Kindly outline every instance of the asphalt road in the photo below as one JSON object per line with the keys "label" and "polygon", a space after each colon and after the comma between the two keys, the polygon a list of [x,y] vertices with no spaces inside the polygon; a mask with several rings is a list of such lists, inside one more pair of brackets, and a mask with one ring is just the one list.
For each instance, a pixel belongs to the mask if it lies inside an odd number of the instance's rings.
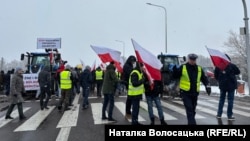
{"label": "asphalt road", "polygon": [[[101,120],[101,111],[103,98],[98,98],[92,94],[89,99],[90,105],[88,109],[82,110],[81,108],[82,98],[79,94],[75,98],[74,104],[71,108],[71,110],[61,113],[57,110],[56,105],[59,99],[52,99],[49,103],[50,109],[41,111],[40,109],[38,100],[27,100],[24,104],[24,112],[27,117],[27,119],[20,121],[18,115],[16,108],[11,115],[16,118],[12,120],[5,120],[4,115],[5,117],[6,110],[0,112],[0,133],[1,141],[74,141],[105,141],[105,125],[130,125],[131,121],[125,118],[125,106],[126,96],[120,96],[115,98],[115,107],[113,113],[113,117],[117,120],[116,124],[105,120]],[[201,93],[199,97],[196,116],[197,124],[202,125],[250,125],[250,102],[249,98],[236,98],[235,100],[234,111],[235,121],[228,121],[225,113],[227,104],[225,102],[224,114],[219,122],[215,117],[218,104],[218,96],[214,95],[208,96],[202,93]],[[165,119],[168,125],[186,125],[187,123],[185,111],[181,99],[176,98],[162,97],[162,103]],[[140,116],[139,119],[142,124],[149,126],[150,122],[147,111],[147,105],[144,98],[141,102]],[[154,109],[155,116],[158,117],[157,109]],[[156,124],[159,125],[160,123],[158,119],[156,119]]]}

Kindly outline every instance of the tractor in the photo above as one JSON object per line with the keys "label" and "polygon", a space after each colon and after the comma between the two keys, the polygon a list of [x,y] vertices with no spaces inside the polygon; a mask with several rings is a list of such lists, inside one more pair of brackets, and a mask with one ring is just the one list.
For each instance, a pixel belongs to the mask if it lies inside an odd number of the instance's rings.
{"label": "tractor", "polygon": [[166,96],[173,97],[171,98],[179,97],[179,88],[178,86],[179,80],[174,78],[173,75],[173,66],[179,67],[182,64],[186,61],[185,55],[184,57],[180,57],[179,55],[171,54],[164,54],[162,53],[157,56],[157,58],[161,61],[162,65],[161,71],[163,86],[164,84],[163,95],[162,93],[161,97]]}

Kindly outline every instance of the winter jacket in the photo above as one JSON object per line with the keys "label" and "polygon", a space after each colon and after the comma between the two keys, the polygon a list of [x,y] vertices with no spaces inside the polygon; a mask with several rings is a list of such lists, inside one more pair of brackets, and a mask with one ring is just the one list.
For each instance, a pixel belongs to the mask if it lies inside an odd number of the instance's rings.
{"label": "winter jacket", "polygon": [[145,95],[147,96],[156,97],[160,96],[158,95],[163,93],[163,82],[159,80],[154,80],[153,83],[153,89],[151,89],[151,86],[148,78],[144,73],[145,82],[144,80]]}
{"label": "winter jacket", "polygon": [[80,78],[80,83],[83,89],[85,89],[90,88],[93,81],[92,74],[90,70],[88,69],[86,69],[81,73]]}
{"label": "winter jacket", "polygon": [[14,73],[11,80],[10,89],[10,102],[11,104],[15,104],[19,103],[24,102],[22,95],[22,93],[25,93],[24,82],[23,83],[23,78],[22,74],[15,73],[15,75]]}
{"label": "winter jacket", "polygon": [[115,72],[115,66],[114,68],[113,64],[109,64],[106,69],[104,77],[102,90],[103,94],[114,94],[116,89],[117,84],[119,80],[118,79]]}
{"label": "winter jacket", "polygon": [[223,71],[216,67],[214,71],[214,76],[216,80],[217,80],[219,84],[219,88],[222,90],[227,90],[229,91],[237,89],[237,82],[236,75],[239,75],[240,74],[240,70],[239,69],[235,64],[231,63],[223,70]]}
{"label": "winter jacket", "polygon": [[49,87],[50,87],[51,83],[50,84],[51,80],[51,75],[49,71],[50,71],[50,70],[49,66],[45,66],[43,70],[40,72],[39,71],[38,78],[39,86],[42,87],[46,86]]}
{"label": "winter jacket", "polygon": [[[198,65],[191,65],[188,63],[184,64],[186,65],[187,72],[189,76],[190,82],[190,87],[189,91],[187,91],[185,92],[192,93],[197,93],[197,94],[200,92],[197,92],[197,85],[196,81],[197,83],[198,69]],[[182,65],[178,68],[174,69],[174,73],[173,74],[174,78],[180,79],[182,75],[182,73],[183,65]],[[206,76],[203,70],[201,68],[201,78],[200,78],[202,83],[206,86],[209,84],[208,78]],[[183,91],[185,90],[180,90]]]}
{"label": "winter jacket", "polygon": [[128,83],[130,75],[130,74],[133,70],[133,64],[131,63],[135,62],[135,57],[133,56],[129,56],[129,57],[125,63],[123,67],[123,71],[121,72],[123,72],[121,78],[125,84],[125,85],[128,90]]}

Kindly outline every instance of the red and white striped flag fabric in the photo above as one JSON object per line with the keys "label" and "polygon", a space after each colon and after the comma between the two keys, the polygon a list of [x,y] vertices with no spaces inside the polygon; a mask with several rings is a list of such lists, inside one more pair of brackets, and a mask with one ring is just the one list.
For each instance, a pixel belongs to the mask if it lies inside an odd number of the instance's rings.
{"label": "red and white striped flag fabric", "polygon": [[217,67],[221,70],[224,70],[230,62],[230,61],[226,55],[220,51],[215,49],[207,48],[208,51],[210,55],[210,57],[215,67]]}
{"label": "red and white striped flag fabric", "polygon": [[160,70],[162,66],[162,64],[158,58],[150,52],[139,45],[136,41],[132,39],[133,47],[134,45],[135,52],[138,62],[140,62],[144,64],[146,72],[151,83],[154,80],[161,80],[161,72]]}
{"label": "red and white striped flag fabric", "polygon": [[105,63],[114,61],[117,69],[120,72],[122,72],[122,67],[120,65],[120,60],[121,52],[116,50],[111,49],[106,47],[95,46],[91,45],[91,47],[96,53],[99,57],[103,63]]}

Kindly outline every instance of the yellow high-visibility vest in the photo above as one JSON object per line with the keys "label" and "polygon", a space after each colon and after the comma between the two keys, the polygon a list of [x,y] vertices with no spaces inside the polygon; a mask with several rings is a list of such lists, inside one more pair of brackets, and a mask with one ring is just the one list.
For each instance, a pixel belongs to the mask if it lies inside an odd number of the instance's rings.
{"label": "yellow high-visibility vest", "polygon": [[129,81],[128,94],[129,96],[133,96],[142,95],[144,92],[144,84],[139,85],[141,86],[135,87],[133,86],[131,80],[131,74],[135,73],[133,72],[137,73],[137,74],[139,78],[139,80],[141,80],[143,75],[142,73],[141,73],[137,70],[133,70],[130,75]]}
{"label": "yellow high-visibility vest", "polygon": [[71,73],[69,72],[71,71],[62,71],[60,74],[60,88],[63,89],[71,89],[72,87],[72,82],[70,78]]}
{"label": "yellow high-visibility vest", "polygon": [[102,80],[103,79],[102,75],[103,77],[103,71],[101,70],[96,70],[95,75],[96,73],[96,80]]}
{"label": "yellow high-visibility vest", "polygon": [[[191,86],[189,76],[187,70],[186,65],[183,65],[182,70],[182,75],[180,79],[180,89],[187,91],[189,91]],[[200,90],[200,81],[202,72],[200,71],[202,71],[200,66],[198,66],[198,72],[196,85],[197,87],[197,92],[201,91]]]}

